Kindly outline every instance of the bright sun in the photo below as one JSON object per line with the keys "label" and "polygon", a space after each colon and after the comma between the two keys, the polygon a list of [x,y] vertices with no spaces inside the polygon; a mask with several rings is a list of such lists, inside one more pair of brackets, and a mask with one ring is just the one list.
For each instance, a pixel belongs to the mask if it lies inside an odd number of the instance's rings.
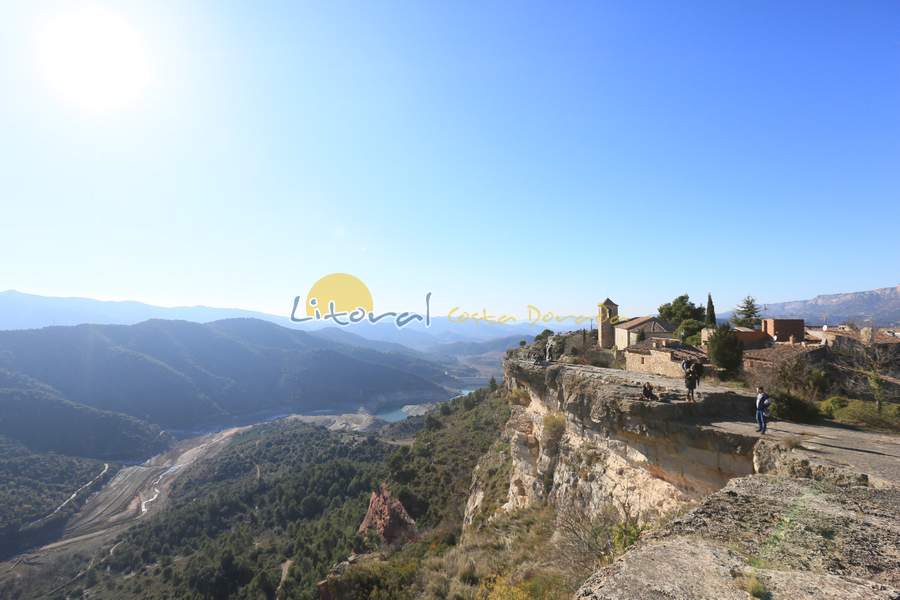
{"label": "bright sun", "polygon": [[51,88],[66,99],[90,110],[100,111],[125,107],[139,98],[149,83],[150,71],[146,53],[139,34],[121,17],[97,8],[86,8],[75,12],[60,15],[47,21],[39,31],[38,40],[39,59],[43,74]]}

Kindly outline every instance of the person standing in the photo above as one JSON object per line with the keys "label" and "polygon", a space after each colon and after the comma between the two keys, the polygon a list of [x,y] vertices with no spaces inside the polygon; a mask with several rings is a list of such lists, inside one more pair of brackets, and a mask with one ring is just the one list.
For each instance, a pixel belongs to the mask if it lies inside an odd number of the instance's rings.
{"label": "person standing", "polygon": [[695,402],[694,391],[696,385],[696,377],[694,372],[689,368],[685,373],[684,379],[687,390],[687,397],[690,402]]}
{"label": "person standing", "polygon": [[771,402],[768,396],[764,391],[763,387],[757,387],[756,406],[756,418],[758,425],[758,429],[755,431],[762,433],[766,433],[766,413]]}

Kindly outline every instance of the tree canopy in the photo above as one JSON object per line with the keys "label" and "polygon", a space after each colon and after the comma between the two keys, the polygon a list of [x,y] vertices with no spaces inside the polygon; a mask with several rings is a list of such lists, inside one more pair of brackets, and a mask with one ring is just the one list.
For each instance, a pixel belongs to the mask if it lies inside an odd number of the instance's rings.
{"label": "tree canopy", "polygon": [[661,305],[658,310],[660,318],[676,328],[686,319],[692,319],[702,321],[705,319],[705,309],[701,306],[696,306],[690,299],[688,294],[684,294],[677,297],[672,301]]}
{"label": "tree canopy", "polygon": [[684,319],[679,325],[675,332],[678,338],[688,343],[696,345],[700,343],[700,332],[704,326],[704,322],[696,319]]}
{"label": "tree canopy", "polygon": [[761,322],[760,316],[761,310],[754,297],[749,295],[743,299],[741,303],[736,309],[732,321],[735,325],[744,327],[757,328]]}

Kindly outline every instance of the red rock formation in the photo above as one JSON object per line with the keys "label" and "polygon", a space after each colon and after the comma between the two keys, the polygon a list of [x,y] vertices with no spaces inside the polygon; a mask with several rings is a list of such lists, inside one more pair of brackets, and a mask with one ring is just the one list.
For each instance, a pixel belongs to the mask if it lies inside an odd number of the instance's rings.
{"label": "red rock formation", "polygon": [[392,545],[401,545],[418,537],[415,521],[410,517],[400,501],[392,497],[388,489],[383,484],[379,491],[372,492],[367,513],[358,530],[360,535],[365,535],[368,531],[372,530],[385,542]]}

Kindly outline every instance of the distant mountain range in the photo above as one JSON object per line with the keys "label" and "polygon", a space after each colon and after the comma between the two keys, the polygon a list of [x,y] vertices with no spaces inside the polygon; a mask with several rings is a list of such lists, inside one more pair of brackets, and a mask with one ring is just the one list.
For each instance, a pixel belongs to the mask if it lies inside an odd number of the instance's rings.
{"label": "distant mountain range", "polygon": [[[271,322],[286,327],[308,331],[335,326],[330,322],[293,323],[286,312],[282,316],[249,310],[200,306],[184,307],[161,307],[134,301],[106,301],[74,297],[49,297],[9,290],[0,293],[0,330],[34,329],[50,326],[68,326],[86,324],[113,324],[130,325],[153,319],[181,320],[202,323],[235,318],[251,318]],[[416,350],[427,351],[440,344],[484,341],[513,336],[535,334],[544,329],[544,324],[532,325],[527,323],[502,325],[471,320],[465,322],[451,321],[445,317],[433,316],[430,328],[415,322],[400,330],[386,320],[376,324],[362,322],[341,330],[369,340],[401,344]]]}
{"label": "distant mountain range", "polygon": [[33,448],[90,457],[127,457],[145,455],[160,448],[160,429],[187,429],[221,422],[236,416],[265,412],[354,412],[363,407],[374,412],[383,406],[443,400],[453,395],[449,388],[459,385],[443,364],[432,362],[405,348],[400,352],[383,352],[346,343],[350,334],[337,331],[340,341],[329,339],[326,333],[297,331],[256,319],[233,319],[201,324],[184,321],[152,320],[134,325],[85,325],[0,332],[0,432]]}
{"label": "distant mountain range", "polygon": [[764,317],[804,318],[809,324],[839,324],[850,320],[860,325],[871,324],[877,326],[885,326],[900,325],[900,285],[893,287],[881,288],[868,291],[822,295],[809,300],[804,300],[765,304]]}

